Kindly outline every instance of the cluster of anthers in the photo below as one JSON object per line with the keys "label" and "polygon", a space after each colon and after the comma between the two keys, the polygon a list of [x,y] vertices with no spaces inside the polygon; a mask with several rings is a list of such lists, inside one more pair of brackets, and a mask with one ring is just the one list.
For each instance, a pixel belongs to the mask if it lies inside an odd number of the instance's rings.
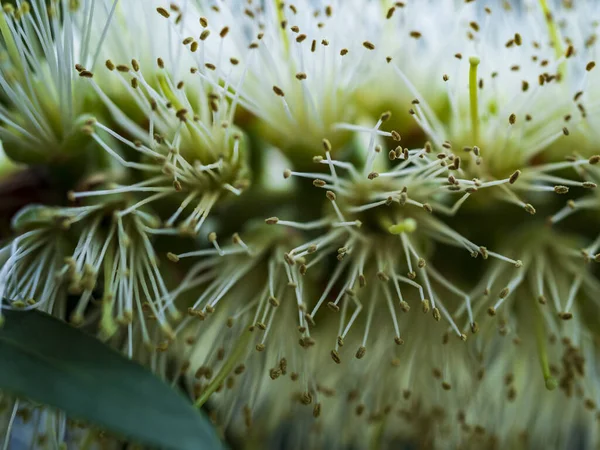
{"label": "cluster of anthers", "polygon": [[[596,34],[600,9],[594,2],[411,0],[401,2],[362,0],[244,2],[191,0],[168,4],[155,0],[17,0],[0,14],[2,42],[0,64],[0,174],[7,180],[41,176],[65,201],[57,206],[20,201],[22,208],[6,214],[11,227],[0,250],[0,327],[4,310],[41,310],[89,331],[175,385],[184,385],[198,408],[208,404],[215,425],[245,448],[277,446],[280,438],[288,448],[375,448],[417,444],[421,448],[571,448],[575,441],[592,450],[600,445],[600,283],[594,263],[600,262],[598,120]],[[39,449],[120,445],[118,438],[68,419],[63,413],[0,392],[0,445],[9,450],[23,441]]]}

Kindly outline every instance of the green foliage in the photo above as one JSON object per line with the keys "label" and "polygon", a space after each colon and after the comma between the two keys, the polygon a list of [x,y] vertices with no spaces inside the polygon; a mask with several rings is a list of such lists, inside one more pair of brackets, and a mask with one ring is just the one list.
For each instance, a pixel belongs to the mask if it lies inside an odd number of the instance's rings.
{"label": "green foliage", "polygon": [[91,336],[48,315],[37,311],[22,312],[6,311],[6,320],[0,331],[0,358],[2,365],[0,372],[0,389],[64,410],[71,417],[90,422],[108,431],[143,444],[177,450],[210,450],[223,448],[208,420],[181,395],[143,367],[129,360]]}

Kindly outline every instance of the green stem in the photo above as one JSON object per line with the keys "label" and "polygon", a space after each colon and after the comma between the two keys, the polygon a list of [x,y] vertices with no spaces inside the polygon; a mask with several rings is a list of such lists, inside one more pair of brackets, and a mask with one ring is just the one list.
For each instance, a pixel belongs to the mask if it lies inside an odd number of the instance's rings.
{"label": "green stem", "polygon": [[542,315],[537,305],[534,305],[535,312],[534,314],[536,338],[540,363],[545,382],[545,385],[548,390],[553,390],[557,387],[558,383],[556,379],[551,374],[548,360],[548,356],[546,342],[545,329]]}
{"label": "green stem", "polygon": [[561,58],[565,50],[562,47],[559,33],[558,28],[554,20],[548,4],[547,0],[539,0],[540,5],[545,16],[549,34],[551,39],[552,45],[555,50],[555,54],[557,59]]}
{"label": "green stem", "polygon": [[5,17],[7,13],[3,11],[0,11],[0,34],[1,34],[6,46],[8,54],[12,62],[21,74],[22,76],[23,70],[22,62],[16,45],[16,44]]}
{"label": "green stem", "polygon": [[[561,58],[564,54],[564,49],[562,45],[558,28],[556,23],[550,10],[547,0],[539,0],[540,5],[545,17],[551,42],[554,49],[557,60]],[[565,65],[564,62],[559,65],[558,71],[559,75],[564,75]]]}
{"label": "green stem", "polygon": [[252,331],[246,330],[239,338],[233,350],[216,376],[207,387],[195,403],[194,406],[198,408],[202,407],[210,397],[224,381],[229,374],[230,374],[245,352],[251,339]]}
{"label": "green stem", "polygon": [[378,450],[382,448],[383,434],[384,434],[386,418],[385,420],[385,416],[376,426],[373,432],[375,434],[371,440],[370,446],[370,450]]}
{"label": "green stem", "polygon": [[472,137],[475,145],[479,144],[479,122],[478,101],[477,68],[480,62],[478,57],[473,56],[469,58],[470,67],[469,74],[469,88],[470,110],[472,130]]}
{"label": "green stem", "polygon": [[[109,297],[108,297],[112,291],[112,286],[111,277],[105,275],[104,286],[104,297],[102,301],[102,311],[100,325],[100,336],[102,340],[107,340],[114,335],[118,328],[113,316],[113,303]],[[114,255],[114,248],[111,245],[107,250],[106,258],[104,260],[104,274],[112,274],[114,269],[113,265]]]}
{"label": "green stem", "polygon": [[273,0],[275,4],[275,7],[277,11],[277,17],[279,24],[280,31],[281,37],[283,41],[285,51],[289,56],[289,51],[290,45],[288,36],[285,28],[280,25],[286,21],[283,3],[279,0]]}

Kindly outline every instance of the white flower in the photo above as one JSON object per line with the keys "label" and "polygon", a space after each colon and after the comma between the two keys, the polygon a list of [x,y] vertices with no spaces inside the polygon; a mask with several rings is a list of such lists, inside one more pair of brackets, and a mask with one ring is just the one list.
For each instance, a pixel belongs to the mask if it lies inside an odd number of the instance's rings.
{"label": "white flower", "polygon": [[[460,155],[465,176],[490,181],[508,178],[517,169],[523,174],[519,181],[495,192],[495,198],[519,205],[534,214],[535,209],[519,196],[534,192],[556,189],[552,182],[543,176],[544,168],[534,168],[547,157],[550,147],[561,145],[561,159],[568,155],[567,149],[571,131],[588,129],[581,93],[594,66],[581,40],[574,42],[565,37],[554,43],[553,37],[561,17],[558,13],[548,20],[537,3],[520,11],[503,10],[494,4],[471,3],[454,6],[449,1],[442,9],[434,26],[424,27],[419,36],[425,48],[434,46],[427,41],[439,39],[437,27],[447,31],[447,47],[437,60],[438,85],[447,84],[448,112],[430,106],[431,101],[440,103],[437,89],[418,90],[415,85],[419,80],[418,63],[408,61],[403,65],[390,61],[391,67],[415,96],[409,112],[432,142],[435,152],[451,148]],[[559,187],[559,193],[567,192]]]}
{"label": "white flower", "polygon": [[[290,158],[305,165],[311,160],[307,157],[318,145],[325,136],[337,145],[347,141],[348,135],[333,128],[333,123],[352,120],[359,114],[354,100],[358,89],[366,84],[376,70],[374,62],[384,58],[378,49],[381,33],[377,27],[362,27],[363,18],[380,11],[380,5],[376,2],[339,1],[329,2],[311,2],[307,0],[288,5],[280,2],[266,2],[263,7],[252,5],[242,9],[229,2],[219,3],[215,8],[200,11],[207,16],[200,19],[206,37],[199,67],[204,76],[215,84],[223,82],[234,90],[231,95],[245,109],[257,117],[262,135],[284,150]],[[207,70],[202,67],[209,62],[217,67],[213,70]]]}
{"label": "white flower", "polygon": [[[0,66],[0,88],[5,98],[0,110],[0,118],[3,122],[0,131],[6,153],[13,159],[20,162],[35,163],[63,161],[86,149],[87,138],[80,132],[91,100],[89,90],[80,78],[88,76],[97,62],[98,49],[102,42],[103,35],[98,39],[91,39],[94,16],[94,1],[84,1],[75,3],[64,0],[53,2],[48,8],[44,0],[35,0],[31,3],[19,1],[16,8],[6,4],[0,19],[0,30],[5,43],[6,55]],[[104,26],[111,20],[109,15]]]}

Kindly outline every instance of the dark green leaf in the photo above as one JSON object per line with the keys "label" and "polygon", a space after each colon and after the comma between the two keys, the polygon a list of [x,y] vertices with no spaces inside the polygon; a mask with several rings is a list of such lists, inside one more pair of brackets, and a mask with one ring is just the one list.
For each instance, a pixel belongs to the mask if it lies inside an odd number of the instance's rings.
{"label": "dark green leaf", "polygon": [[6,316],[5,324],[0,330],[0,389],[61,409],[74,418],[85,420],[107,430],[147,445],[177,450],[206,450],[223,448],[214,430],[206,418],[181,395],[140,365],[129,360],[91,336],[48,315],[37,311],[25,312],[3,311]]}

